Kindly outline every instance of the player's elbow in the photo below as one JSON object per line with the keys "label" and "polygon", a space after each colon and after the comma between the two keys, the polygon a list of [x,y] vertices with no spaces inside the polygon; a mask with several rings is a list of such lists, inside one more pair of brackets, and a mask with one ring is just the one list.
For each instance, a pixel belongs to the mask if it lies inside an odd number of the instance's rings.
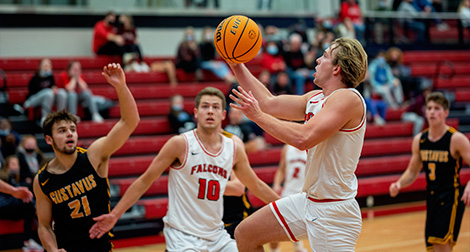
{"label": "player's elbow", "polygon": [[300,134],[295,138],[293,143],[292,146],[293,146],[300,150],[306,150],[312,147],[312,144],[309,138],[304,135]]}

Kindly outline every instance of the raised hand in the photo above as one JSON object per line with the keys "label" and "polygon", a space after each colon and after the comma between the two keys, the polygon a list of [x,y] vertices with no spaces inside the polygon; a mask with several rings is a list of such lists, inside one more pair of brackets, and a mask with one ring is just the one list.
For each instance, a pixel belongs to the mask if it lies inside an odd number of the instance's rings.
{"label": "raised hand", "polygon": [[232,90],[233,92],[237,97],[233,96],[235,95],[230,94],[230,98],[235,102],[238,104],[231,103],[230,106],[233,108],[243,111],[246,116],[253,121],[256,121],[256,118],[260,116],[263,112],[261,110],[259,106],[259,104],[255,97],[253,95],[251,91],[248,92],[244,90],[240,85],[237,90],[235,89]]}
{"label": "raised hand", "polygon": [[102,74],[105,78],[107,82],[116,88],[122,86],[126,85],[126,79],[125,74],[122,68],[119,63],[113,63],[112,64],[108,64],[108,65],[103,67],[103,71]]}
{"label": "raised hand", "polygon": [[105,214],[94,218],[92,219],[97,222],[91,227],[89,231],[90,237],[92,239],[96,238],[100,238],[106,233],[113,228],[119,218],[116,217],[112,214]]}

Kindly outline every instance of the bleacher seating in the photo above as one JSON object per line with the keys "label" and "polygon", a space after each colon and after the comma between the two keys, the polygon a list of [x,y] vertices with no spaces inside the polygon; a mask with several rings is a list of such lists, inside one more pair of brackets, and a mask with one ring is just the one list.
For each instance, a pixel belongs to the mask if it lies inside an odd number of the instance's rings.
{"label": "bleacher seating", "polygon": [[[175,94],[180,94],[185,98],[184,109],[191,113],[194,107],[194,97],[204,86],[215,86],[227,94],[230,86],[205,71],[203,81],[195,82],[195,76],[179,71],[177,77],[180,83],[177,87],[169,87],[166,75],[158,73],[127,73],[127,81],[130,89],[137,101],[141,122],[125,145],[114,154],[109,163],[109,174],[113,204],[116,203],[134,180],[145,171],[162,146],[172,135],[168,120],[166,116],[169,110],[169,97]],[[406,169],[410,156],[412,137],[412,124],[400,121],[404,108],[389,110],[387,114],[387,124],[383,126],[367,125],[366,137],[356,174],[359,182],[358,198],[388,194],[388,186]],[[446,76],[435,79],[434,88],[447,90],[455,95],[455,102],[470,103],[470,52],[464,51],[407,51],[404,55],[404,62],[411,67],[413,76],[435,77],[437,69],[436,64],[442,60],[452,61],[454,74],[450,79]],[[27,93],[28,82],[39,63],[40,58],[17,58],[13,59],[0,59],[0,68],[6,71],[11,103],[22,103]],[[107,57],[51,58],[56,74],[65,68],[70,59],[80,60],[84,71],[84,76],[94,94],[104,96],[116,102],[117,97],[112,87],[106,83],[100,72],[102,66],[116,59]],[[168,203],[167,194],[168,175],[167,171],[155,182],[136,205],[144,209],[141,216],[142,221],[160,219],[165,215]],[[272,182],[279,161],[282,143],[267,133],[265,138],[270,147],[263,152],[248,154],[251,165],[258,176],[268,183]],[[78,124],[79,145],[87,147],[98,137],[106,135],[121,115],[117,103],[109,112],[110,118],[98,125],[89,121],[83,121]],[[20,226],[20,222],[0,221],[0,236],[21,233],[21,228],[8,229],[6,225]],[[411,192],[425,190],[425,178],[421,174],[417,181],[405,190]],[[256,77],[259,72],[258,58],[247,64]],[[464,167],[461,174],[462,181],[466,183],[470,177],[470,168]],[[258,207],[264,204],[249,193],[253,204]],[[452,118],[447,122],[458,129],[459,119]],[[165,59],[152,57],[151,61]]]}

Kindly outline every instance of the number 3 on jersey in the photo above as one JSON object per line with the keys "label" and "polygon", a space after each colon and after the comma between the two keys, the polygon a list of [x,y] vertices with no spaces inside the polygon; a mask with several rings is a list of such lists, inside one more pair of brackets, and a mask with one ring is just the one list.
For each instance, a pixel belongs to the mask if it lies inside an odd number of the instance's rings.
{"label": "number 3 on jersey", "polygon": [[200,178],[199,181],[199,188],[198,199],[203,199],[207,198],[209,200],[216,201],[219,199],[220,193],[220,185],[218,180],[210,180],[209,179],[208,184],[206,179]]}

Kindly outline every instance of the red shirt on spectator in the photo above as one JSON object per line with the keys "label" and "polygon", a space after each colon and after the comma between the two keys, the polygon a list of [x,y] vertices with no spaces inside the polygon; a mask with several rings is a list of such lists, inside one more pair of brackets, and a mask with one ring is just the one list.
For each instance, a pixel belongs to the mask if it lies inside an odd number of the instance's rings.
{"label": "red shirt on spectator", "polygon": [[108,25],[107,26],[103,19],[102,21],[97,22],[94,27],[93,46],[93,50],[96,54],[100,48],[108,42],[108,38],[107,37],[109,33],[116,34],[116,31],[114,26]]}
{"label": "red shirt on spectator", "polygon": [[279,72],[280,71],[284,71],[286,67],[284,59],[281,55],[277,55],[273,56],[268,53],[264,53],[263,52],[262,57],[260,64],[262,69],[267,69],[271,74],[275,74]]}
{"label": "red shirt on spectator", "polygon": [[[56,86],[59,88],[65,88],[66,85],[70,82],[70,78],[67,72],[65,71],[63,72],[61,72],[58,77],[57,80]],[[80,73],[80,78],[83,79],[83,75],[81,74]],[[76,90],[77,89],[79,88],[77,84]]]}
{"label": "red shirt on spectator", "polygon": [[340,19],[342,23],[346,17],[349,17],[353,23],[362,23],[362,15],[361,10],[359,6],[356,2],[354,3],[350,3],[349,1],[345,1],[341,3]]}

